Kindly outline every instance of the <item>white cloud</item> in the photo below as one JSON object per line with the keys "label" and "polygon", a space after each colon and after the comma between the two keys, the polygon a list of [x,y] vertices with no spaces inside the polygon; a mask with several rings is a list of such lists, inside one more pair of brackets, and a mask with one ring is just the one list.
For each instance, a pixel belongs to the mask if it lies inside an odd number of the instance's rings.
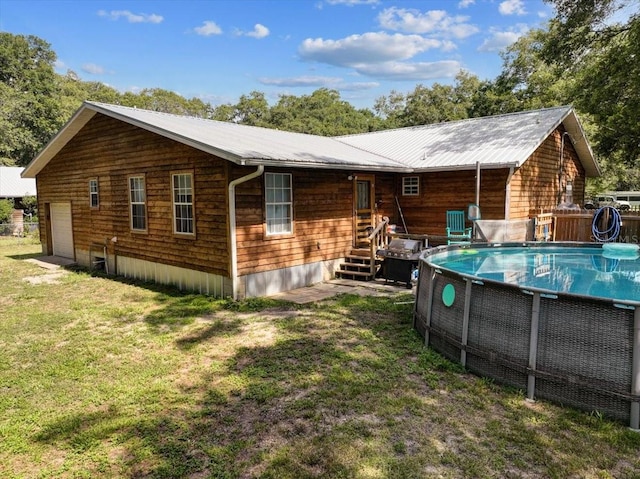
{"label": "white cloud", "polygon": [[528,31],[528,26],[521,24],[519,24],[512,29],[507,31],[500,31],[496,29],[491,29],[491,35],[489,38],[485,39],[478,49],[478,51],[485,52],[498,52],[515,42]]}
{"label": "white cloud", "polygon": [[101,75],[105,73],[105,71],[103,67],[93,63],[86,63],[82,65],[81,69],[86,73],[94,75]]}
{"label": "white cloud", "polygon": [[217,35],[222,34],[222,30],[215,22],[211,21],[204,21],[202,26],[193,28],[198,35],[205,36]]}
{"label": "white cloud", "polygon": [[391,7],[382,11],[378,16],[378,21],[382,27],[386,29],[408,33],[425,34],[441,34],[445,36],[452,36],[456,38],[464,38],[480,31],[477,27],[469,23],[468,24],[469,16],[450,16],[445,10],[431,10],[423,13],[415,9],[404,9],[395,7]]}
{"label": "white cloud", "polygon": [[261,24],[256,24],[253,31],[247,32],[238,31],[237,33],[240,35],[243,35],[255,38],[260,39],[267,37],[270,33],[268,28]]}
{"label": "white cloud", "polygon": [[355,66],[356,71],[361,74],[377,78],[382,78],[388,80],[408,80],[412,81],[429,80],[440,78],[449,78],[453,77],[461,70],[462,66],[458,61],[450,60],[445,61],[408,63],[406,62],[387,62],[379,64],[372,64]]}
{"label": "white cloud", "polygon": [[499,12],[503,15],[524,15],[527,13],[524,6],[523,0],[506,0],[501,2],[499,6]]}
{"label": "white cloud", "polygon": [[354,91],[371,89],[379,86],[379,82],[345,82],[342,78],[336,77],[314,76],[298,76],[300,77],[278,78],[260,78],[259,82],[265,85],[294,88],[295,87],[309,87],[318,88],[323,87],[346,91]]}
{"label": "white cloud", "polygon": [[461,0],[458,4],[458,8],[462,9],[466,8],[475,3],[475,0]]}
{"label": "white cloud", "polygon": [[425,51],[438,48],[451,49],[451,43],[438,40],[425,38],[419,35],[388,34],[383,32],[371,32],[360,35],[354,35],[338,40],[325,40],[321,38],[304,40],[298,50],[300,57],[306,60],[321,62],[336,66],[352,66],[356,64],[373,63],[379,63],[391,61],[405,60]]}
{"label": "white cloud", "polygon": [[127,10],[113,10],[108,12],[104,10],[97,11],[99,16],[110,18],[112,20],[117,20],[121,18],[125,18],[129,23],[160,23],[163,21],[163,17],[159,15],[155,14],[135,14]]}

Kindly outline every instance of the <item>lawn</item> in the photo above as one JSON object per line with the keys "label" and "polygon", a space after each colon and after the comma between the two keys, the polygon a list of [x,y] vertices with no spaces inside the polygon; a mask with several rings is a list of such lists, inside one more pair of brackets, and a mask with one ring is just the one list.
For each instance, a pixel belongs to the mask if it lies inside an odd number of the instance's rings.
{"label": "lawn", "polygon": [[589,414],[543,402],[527,403],[521,391],[507,389],[472,375],[423,346],[421,338],[413,331],[411,296],[401,293],[394,299],[344,295],[303,307],[267,299],[233,302],[142,283],[104,277],[78,269],[56,276],[24,260],[39,253],[41,247],[30,240],[0,239],[0,478],[142,478],[364,478],[640,478],[640,435],[594,412]]}

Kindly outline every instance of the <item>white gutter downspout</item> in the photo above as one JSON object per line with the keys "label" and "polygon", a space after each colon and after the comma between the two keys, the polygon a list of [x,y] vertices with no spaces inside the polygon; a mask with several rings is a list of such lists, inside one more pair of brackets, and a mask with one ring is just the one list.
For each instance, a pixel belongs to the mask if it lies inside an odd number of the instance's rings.
{"label": "white gutter downspout", "polygon": [[232,290],[232,296],[235,301],[238,295],[238,276],[237,253],[236,226],[236,206],[235,187],[239,184],[243,183],[262,175],[264,171],[264,165],[258,165],[257,170],[245,176],[236,179],[230,182],[228,187],[229,193],[229,213],[230,235],[230,258],[231,268]]}
{"label": "white gutter downspout", "polygon": [[505,199],[505,220],[510,220],[510,203],[511,187],[510,183],[512,178],[514,174],[514,167],[510,167],[509,174],[506,182]]}

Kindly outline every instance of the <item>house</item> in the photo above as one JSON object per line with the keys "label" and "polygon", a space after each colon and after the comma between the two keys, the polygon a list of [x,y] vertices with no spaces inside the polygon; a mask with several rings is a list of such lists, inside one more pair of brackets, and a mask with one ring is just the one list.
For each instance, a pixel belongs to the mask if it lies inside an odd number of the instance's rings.
{"label": "house", "polygon": [[22,176],[37,179],[41,237],[44,253],[70,258],[84,265],[101,264],[111,273],[165,283],[222,297],[240,298],[264,295],[308,285],[331,277],[369,228],[380,224],[382,216],[399,225],[403,218],[409,233],[443,235],[446,211],[476,202],[477,186],[483,219],[512,220],[528,218],[532,210],[557,206],[566,190],[572,190],[573,202],[583,202],[585,178],[600,172],[573,108],[563,107],[350,136],[329,138],[227,123],[86,101],[72,118],[27,167]]}
{"label": "house", "polygon": [[22,167],[16,167],[0,166],[0,200],[5,199],[13,200],[16,208],[20,210],[22,198],[30,196],[36,196],[36,181],[32,178],[23,178],[21,175],[24,170]]}
{"label": "house", "polygon": [[[25,169],[21,167],[16,167],[0,166],[0,200],[10,200],[13,204],[13,211],[9,219],[8,223],[0,224],[0,236],[8,235],[23,236],[25,229],[24,220],[25,206],[23,202],[24,197],[36,196],[36,181],[32,178],[22,178],[21,174]],[[1,219],[0,223],[4,223]]]}

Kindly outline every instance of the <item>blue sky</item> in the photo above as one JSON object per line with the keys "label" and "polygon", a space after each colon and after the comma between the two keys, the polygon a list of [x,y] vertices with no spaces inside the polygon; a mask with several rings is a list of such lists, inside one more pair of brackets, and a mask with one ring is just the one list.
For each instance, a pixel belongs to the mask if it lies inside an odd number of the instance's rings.
{"label": "blue sky", "polygon": [[359,108],[372,108],[376,99],[395,90],[402,93],[413,91],[416,85],[451,84],[461,68],[484,79],[494,79],[503,64],[498,52],[530,29],[540,27],[553,16],[552,7],[539,0],[284,0],[115,1],[0,0],[0,30],[16,34],[35,35],[49,42],[58,56],[57,72],[73,70],[85,81],[99,81],[123,91],[138,91],[144,88],[161,88],[174,91],[187,98],[198,97],[214,105],[237,102],[240,95],[256,90],[264,93],[272,105],[281,94],[306,95],[321,87],[339,90],[342,99]]}

